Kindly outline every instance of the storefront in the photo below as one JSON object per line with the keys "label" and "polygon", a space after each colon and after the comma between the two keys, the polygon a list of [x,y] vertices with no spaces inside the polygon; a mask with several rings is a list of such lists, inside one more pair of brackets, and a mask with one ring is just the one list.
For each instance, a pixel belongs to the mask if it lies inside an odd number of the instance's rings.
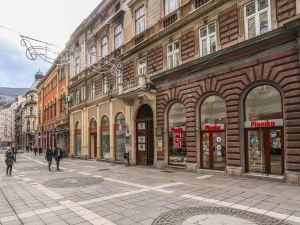
{"label": "storefront", "polygon": [[75,154],[76,156],[80,156],[82,155],[81,142],[81,127],[80,122],[76,122],[74,134],[74,138],[75,144],[74,142],[75,148]]}
{"label": "storefront", "polygon": [[184,166],[186,163],[186,117],[185,108],[183,104],[178,102],[172,105],[169,110],[168,115],[168,163],[171,164],[175,165]]}
{"label": "storefront", "polygon": [[226,105],[224,99],[216,95],[211,95],[204,100],[201,106],[200,115],[201,119],[200,148],[200,167],[206,169],[225,170],[226,164]]}
{"label": "storefront", "polygon": [[250,90],[246,97],[244,105],[245,109],[245,121],[244,125],[245,131],[245,152],[246,172],[266,174],[283,174],[284,168],[284,145],[283,125],[282,98],[280,92],[275,87],[268,85],[261,85]]}
{"label": "storefront", "polygon": [[104,115],[101,122],[101,158],[104,159],[109,159],[110,153],[110,125],[108,116]]}
{"label": "storefront", "polygon": [[122,161],[124,160],[125,146],[125,137],[127,129],[127,127],[125,121],[125,117],[123,113],[119,113],[116,118],[115,125],[115,160],[118,161]]}

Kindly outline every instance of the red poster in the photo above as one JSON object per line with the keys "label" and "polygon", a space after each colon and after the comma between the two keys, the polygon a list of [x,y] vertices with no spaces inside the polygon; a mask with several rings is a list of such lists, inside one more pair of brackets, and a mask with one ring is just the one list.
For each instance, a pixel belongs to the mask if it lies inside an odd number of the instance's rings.
{"label": "red poster", "polygon": [[173,137],[173,147],[176,148],[182,148],[182,133],[183,129],[181,128],[172,128],[171,131],[172,129]]}

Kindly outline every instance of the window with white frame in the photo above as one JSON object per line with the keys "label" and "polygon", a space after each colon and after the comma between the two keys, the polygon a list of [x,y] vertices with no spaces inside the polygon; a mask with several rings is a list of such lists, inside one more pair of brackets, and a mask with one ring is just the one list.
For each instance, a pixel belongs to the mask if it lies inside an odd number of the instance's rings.
{"label": "window with white frame", "polygon": [[137,72],[138,76],[146,76],[146,69],[147,63],[146,58],[143,58],[137,61]]}
{"label": "window with white frame", "polygon": [[171,13],[177,9],[179,8],[180,4],[180,0],[164,0],[164,3],[165,15],[167,15]]}
{"label": "window with white frame", "polygon": [[114,29],[114,49],[117,49],[122,46],[122,24],[117,25]]}
{"label": "window with white frame", "polygon": [[106,36],[102,38],[101,41],[101,57],[106,57],[108,54],[108,37]]}
{"label": "window with white frame", "polygon": [[75,94],[75,104],[79,104],[80,102],[80,90],[77,90]]}
{"label": "window with white frame", "polygon": [[271,23],[270,4],[270,0],[256,0],[251,2],[245,6],[245,28],[246,38],[249,39],[264,33],[268,32],[271,28]]}
{"label": "window with white frame", "polygon": [[81,92],[80,90],[81,96],[80,94],[81,99],[80,97],[81,102],[85,101],[86,97],[86,90],[85,86],[81,86]]}
{"label": "window with white frame", "polygon": [[80,70],[80,59],[81,58],[77,57],[75,59],[75,75],[79,74]]}
{"label": "window with white frame", "polygon": [[102,78],[102,83],[101,81],[102,85],[102,92],[103,94],[107,94],[108,92],[108,81],[107,76],[103,77]]}
{"label": "window with white frame", "polygon": [[94,46],[90,48],[89,53],[89,59],[90,65],[94,65],[92,64],[96,63],[96,50],[95,46]]}
{"label": "window with white frame", "polygon": [[212,53],[216,52],[217,48],[216,47],[216,23],[214,22],[208,25],[204,26],[205,27],[200,28],[200,54],[201,56],[205,56]]}
{"label": "window with white frame", "polygon": [[175,67],[179,65],[180,61],[180,54],[179,41],[176,41],[172,43],[167,45],[167,68],[170,69]]}
{"label": "window with white frame", "polygon": [[146,24],[145,23],[145,16],[144,5],[142,6],[135,11],[135,29],[136,35],[137,35],[145,31]]}
{"label": "window with white frame", "polygon": [[91,84],[91,94],[90,98],[93,99],[95,98],[96,92],[96,88],[94,80]]}

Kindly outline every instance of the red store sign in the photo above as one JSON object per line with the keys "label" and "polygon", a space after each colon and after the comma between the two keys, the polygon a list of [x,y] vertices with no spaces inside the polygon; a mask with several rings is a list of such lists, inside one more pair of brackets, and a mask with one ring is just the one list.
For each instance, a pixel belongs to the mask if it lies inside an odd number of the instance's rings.
{"label": "red store sign", "polygon": [[224,124],[205,124],[202,126],[202,130],[209,131],[213,131],[224,130]]}
{"label": "red store sign", "polygon": [[245,122],[244,126],[246,127],[244,128],[255,128],[272,127],[283,126],[283,119],[276,119],[272,120],[263,120],[253,121],[249,121]]}

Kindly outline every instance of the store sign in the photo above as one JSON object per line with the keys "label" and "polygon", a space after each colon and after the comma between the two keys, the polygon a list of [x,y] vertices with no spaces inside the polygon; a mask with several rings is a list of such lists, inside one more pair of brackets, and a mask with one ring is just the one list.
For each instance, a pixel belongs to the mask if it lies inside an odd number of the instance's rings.
{"label": "store sign", "polygon": [[183,142],[182,133],[183,129],[181,128],[172,128],[171,130],[173,134],[173,147],[176,148],[182,148],[182,140]]}
{"label": "store sign", "polygon": [[202,126],[202,130],[209,131],[225,130],[224,129],[224,124],[205,124]]}
{"label": "store sign", "polygon": [[273,120],[263,120],[253,121],[249,121],[245,122],[245,128],[257,128],[268,127],[272,127],[283,126],[283,119],[275,119]]}

